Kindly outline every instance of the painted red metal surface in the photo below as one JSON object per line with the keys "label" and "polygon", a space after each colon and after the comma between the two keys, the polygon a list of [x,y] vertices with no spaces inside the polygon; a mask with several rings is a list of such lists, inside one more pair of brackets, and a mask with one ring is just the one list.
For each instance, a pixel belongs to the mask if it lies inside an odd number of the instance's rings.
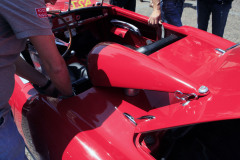
{"label": "painted red metal surface", "polygon": [[239,54],[240,48],[236,48],[225,55],[224,59],[224,63],[222,63],[214,73],[212,73],[210,78],[206,79],[205,84],[209,87],[211,94],[205,97],[200,98],[197,100],[191,101],[188,106],[183,106],[180,104],[174,104],[164,107],[150,111],[149,114],[157,115],[157,118],[148,122],[142,123],[137,126],[136,131],[139,132],[144,132],[157,129],[161,126],[161,128],[179,126],[189,124],[193,124],[203,122],[215,121],[227,119],[235,119],[239,118],[240,112],[239,102],[238,101],[240,85],[239,84],[240,77],[238,73],[240,68],[238,63],[240,59],[240,55]]}
{"label": "painted red metal surface", "polygon": [[89,76],[94,77],[92,83],[97,86],[105,86],[129,88],[140,89],[144,89],[161,91],[170,92],[175,92],[176,90],[180,90],[184,93],[193,93],[198,94],[197,89],[201,86],[198,84],[196,84],[190,80],[176,73],[171,70],[166,69],[162,64],[156,61],[145,55],[123,46],[116,44],[102,43],[95,47],[91,52],[88,59],[89,61],[88,65],[89,69]]}
{"label": "painted red metal surface", "polygon": [[[148,56],[138,53],[132,49],[116,44],[105,43],[97,46],[91,53],[89,59],[89,69],[90,77],[96,86],[69,99],[61,99],[48,97],[39,95],[30,83],[24,83],[20,78],[16,76],[15,90],[9,102],[12,107],[16,123],[29,149],[34,152],[38,151],[43,158],[50,156],[53,159],[69,159],[73,160],[82,159],[96,159],[100,160],[113,159],[154,159],[149,153],[148,148],[143,149],[140,142],[140,134],[172,127],[213,121],[240,118],[240,109],[238,100],[240,87],[239,83],[240,79],[239,75],[240,47],[228,51],[224,54],[218,53],[215,49],[221,47],[221,49],[226,49],[235,44],[231,42],[205,32],[187,26],[179,27],[164,24],[165,28],[186,36],[180,40]],[[210,91],[208,95],[200,96],[198,99],[190,101],[188,105],[183,106],[183,103],[176,98],[173,93],[177,90],[187,93],[198,93],[198,88],[202,85],[207,86]],[[112,13],[117,15],[126,16],[143,24],[147,24],[147,17],[116,7],[113,7]],[[125,94],[126,88],[136,88],[140,89],[136,96],[128,96]],[[130,115],[136,120],[137,126],[123,115],[126,113]],[[138,118],[148,115],[155,116],[155,119],[147,120]]]}

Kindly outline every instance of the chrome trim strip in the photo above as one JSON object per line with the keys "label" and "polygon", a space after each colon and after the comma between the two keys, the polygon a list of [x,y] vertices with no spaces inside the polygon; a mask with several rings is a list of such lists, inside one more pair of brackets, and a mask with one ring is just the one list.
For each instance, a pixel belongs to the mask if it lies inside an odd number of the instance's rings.
{"label": "chrome trim strip", "polygon": [[237,44],[230,47],[225,50],[227,53],[227,51],[232,49],[240,45],[240,43]]}
{"label": "chrome trim strip", "polygon": [[216,48],[215,50],[221,53],[222,53],[223,56],[226,52],[226,51],[219,48]]}
{"label": "chrome trim strip", "polygon": [[228,51],[240,45],[240,43],[237,43],[237,44],[230,47],[225,50],[218,48],[214,49],[217,51],[223,54],[221,55],[223,55]]}
{"label": "chrome trim strip", "polygon": [[134,125],[138,125],[137,124],[134,119],[135,118],[130,115],[131,114],[126,113],[123,113],[125,117],[129,119]]}
{"label": "chrome trim strip", "polygon": [[152,119],[155,119],[157,117],[150,115],[145,115],[147,116],[143,116],[136,119],[150,119],[148,120]]}

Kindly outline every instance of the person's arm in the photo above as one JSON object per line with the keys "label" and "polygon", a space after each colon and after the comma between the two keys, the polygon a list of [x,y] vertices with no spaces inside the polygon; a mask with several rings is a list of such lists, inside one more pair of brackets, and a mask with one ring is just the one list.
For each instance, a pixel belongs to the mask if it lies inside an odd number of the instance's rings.
{"label": "person's arm", "polygon": [[47,82],[48,81],[47,77],[46,77],[35,69],[30,65],[20,56],[19,56],[15,63],[16,69],[16,73],[19,77],[20,76],[41,87],[42,86],[44,86]]}
{"label": "person's arm", "polygon": [[44,68],[56,88],[60,91],[62,95],[67,96],[71,96],[72,94],[72,88],[70,80],[69,73],[64,60],[60,54],[57,48],[55,42],[53,34],[48,36],[37,36],[29,37],[30,40],[34,46],[38,53]]}
{"label": "person's arm", "polygon": [[[20,56],[19,56],[15,63],[16,69],[16,74],[19,76],[24,78],[28,80],[32,83],[36,85],[41,88],[42,87],[46,86],[46,84],[50,83],[48,82],[48,78],[44,75],[35,69],[30,65]],[[56,97],[58,92],[55,87],[51,82],[49,86],[48,84],[47,87],[43,90],[44,94],[55,97],[55,95]]]}
{"label": "person's arm", "polygon": [[158,26],[156,25],[161,24],[161,15],[160,4],[160,0],[152,0],[153,4],[153,11],[149,18],[148,23],[149,25]]}

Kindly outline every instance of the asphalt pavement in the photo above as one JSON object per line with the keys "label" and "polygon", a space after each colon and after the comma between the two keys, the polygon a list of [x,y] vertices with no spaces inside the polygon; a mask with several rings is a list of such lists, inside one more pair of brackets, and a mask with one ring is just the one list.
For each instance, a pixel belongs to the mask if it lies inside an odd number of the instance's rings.
{"label": "asphalt pavement", "polygon": [[[224,38],[234,42],[236,43],[240,43],[240,0],[234,0],[232,4],[232,7],[229,14],[226,27],[225,26]],[[183,25],[191,26],[193,27],[197,27],[197,10],[196,12],[197,4],[197,0],[185,0],[184,7],[184,9],[182,17],[182,21]],[[139,0],[137,0],[136,8],[136,12],[149,17],[153,9],[150,7],[149,6],[149,0],[143,0],[143,2],[142,2]],[[212,33],[211,32],[211,19],[210,19],[208,28],[208,32]]]}

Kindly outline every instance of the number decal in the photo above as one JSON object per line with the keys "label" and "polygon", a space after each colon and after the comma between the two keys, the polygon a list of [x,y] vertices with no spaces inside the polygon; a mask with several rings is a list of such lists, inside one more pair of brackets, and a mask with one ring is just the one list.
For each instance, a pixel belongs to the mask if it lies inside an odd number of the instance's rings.
{"label": "number decal", "polygon": [[84,6],[83,5],[85,0],[78,0],[79,7],[77,8],[83,8]]}
{"label": "number decal", "polygon": [[73,9],[82,8],[85,6],[86,7],[91,4],[91,0],[72,0],[71,3],[73,7]]}
{"label": "number decal", "polygon": [[91,4],[91,1],[90,0],[86,0],[85,4],[85,8],[86,7]]}
{"label": "number decal", "polygon": [[76,7],[76,2],[78,1],[71,1],[71,5],[72,3],[74,10]]}

